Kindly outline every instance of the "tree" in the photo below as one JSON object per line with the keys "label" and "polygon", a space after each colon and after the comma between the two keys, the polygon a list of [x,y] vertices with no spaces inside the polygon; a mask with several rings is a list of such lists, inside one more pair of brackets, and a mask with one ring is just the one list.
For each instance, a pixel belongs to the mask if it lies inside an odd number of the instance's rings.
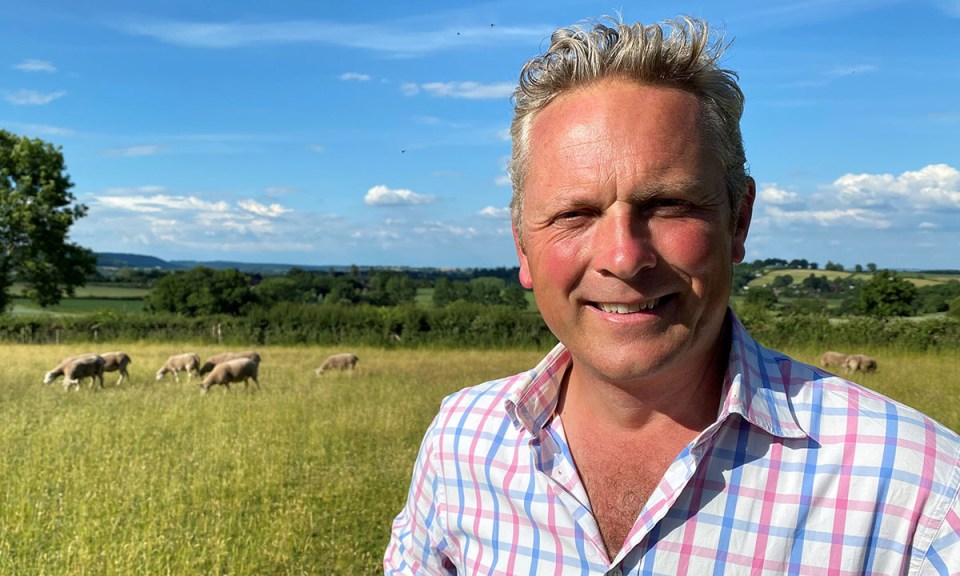
{"label": "tree", "polygon": [[917,288],[910,282],[902,278],[895,273],[888,270],[881,270],[862,286],[855,310],[862,314],[883,318],[894,316],[909,316],[912,311],[912,303],[917,294]]}
{"label": "tree", "polygon": [[96,257],[92,251],[67,241],[70,226],[87,212],[86,206],[75,202],[75,197],[70,191],[73,185],[65,171],[65,164],[60,148],[38,139],[27,139],[0,129],[0,311],[5,310],[10,303],[8,291],[14,281],[26,283],[28,296],[41,306],[55,305],[65,296],[73,295],[75,287],[84,285],[86,276],[96,271]]}
{"label": "tree", "polygon": [[158,280],[145,299],[144,306],[149,311],[165,311],[192,317],[217,314],[241,315],[249,305],[256,301],[255,295],[251,292],[249,279],[245,274],[233,269],[216,271],[202,266],[198,266],[188,271],[172,273]]}

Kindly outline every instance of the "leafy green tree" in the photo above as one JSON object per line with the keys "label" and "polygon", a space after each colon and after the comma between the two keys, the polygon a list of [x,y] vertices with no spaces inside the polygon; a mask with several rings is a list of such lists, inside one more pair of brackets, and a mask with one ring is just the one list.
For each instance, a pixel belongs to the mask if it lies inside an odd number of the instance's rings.
{"label": "leafy green tree", "polygon": [[202,266],[198,266],[188,271],[169,274],[158,280],[144,301],[144,308],[149,311],[164,311],[192,317],[197,316],[220,314],[235,316],[241,315],[257,299],[250,289],[250,280],[245,274],[233,269],[216,271]]}
{"label": "leafy green tree", "polygon": [[749,290],[746,295],[744,301],[746,305],[769,309],[773,308],[778,302],[775,292],[771,288],[761,287],[754,287]]}
{"label": "leafy green tree", "polygon": [[501,292],[504,286],[503,280],[499,278],[485,277],[471,279],[469,283],[470,290],[469,301],[481,304],[490,305],[497,305],[502,303]]}
{"label": "leafy green tree", "polygon": [[899,276],[895,273],[888,270],[882,270],[874,274],[872,278],[861,287],[859,297],[856,304],[857,313],[882,318],[897,316],[909,316],[912,311],[912,304],[917,292],[915,285]]}
{"label": "leafy green tree", "polygon": [[947,316],[955,318],[960,319],[960,297],[956,297],[948,301],[948,305]]}
{"label": "leafy green tree", "polygon": [[530,304],[527,298],[527,290],[517,284],[509,284],[502,291],[501,297],[504,304],[518,310],[527,310]]}
{"label": "leafy green tree", "polygon": [[87,212],[86,206],[75,202],[75,197],[70,191],[73,185],[65,171],[64,159],[60,148],[38,139],[27,139],[0,129],[0,311],[5,310],[10,302],[8,292],[14,281],[26,283],[28,297],[43,307],[58,304],[62,297],[73,295],[75,288],[84,284],[86,277],[96,271],[96,258],[93,252],[67,240],[70,227]]}
{"label": "leafy green tree", "polygon": [[793,283],[794,279],[792,276],[785,274],[783,275],[779,275],[775,277],[772,283],[772,286],[777,289],[783,289],[789,286]]}

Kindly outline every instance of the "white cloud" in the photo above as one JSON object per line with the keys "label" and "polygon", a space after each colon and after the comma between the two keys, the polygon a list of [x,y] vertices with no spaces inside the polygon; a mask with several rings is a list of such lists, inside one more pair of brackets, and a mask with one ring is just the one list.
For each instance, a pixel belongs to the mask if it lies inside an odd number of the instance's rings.
{"label": "white cloud", "polygon": [[320,145],[311,145],[307,147],[309,151],[320,154],[325,153],[327,149],[324,146]]}
{"label": "white cloud", "polygon": [[345,81],[360,81],[362,82],[369,81],[371,77],[367,74],[351,72],[340,74],[339,79]]}
{"label": "white cloud", "polygon": [[769,184],[761,187],[757,194],[760,201],[764,203],[778,205],[787,205],[796,203],[799,197],[797,193],[781,189],[774,184]]}
{"label": "white cloud", "polygon": [[435,116],[419,115],[421,116],[414,116],[414,120],[420,123],[428,125],[438,125],[441,123],[441,119]]}
{"label": "white cloud", "polygon": [[847,174],[834,181],[833,186],[838,194],[838,198],[844,205],[876,206],[889,205],[898,210],[960,210],[960,171],[946,164],[927,165],[918,171],[908,171],[897,176],[890,174]]}
{"label": "white cloud", "polygon": [[765,212],[775,225],[786,227],[798,225],[809,225],[813,224],[825,227],[838,226],[877,229],[885,229],[891,227],[891,222],[883,217],[875,211],[851,208],[822,210],[804,210],[790,211],[775,207],[768,207]]}
{"label": "white cloud", "polygon": [[941,228],[938,224],[933,223],[924,221],[919,224],[918,228],[922,230],[931,230]]}
{"label": "white cloud", "polygon": [[487,206],[478,213],[481,216],[496,219],[507,220],[511,218],[511,213],[510,208],[507,207],[503,208],[491,206]]}
{"label": "white cloud", "polygon": [[516,86],[512,83],[503,83],[483,84],[471,81],[463,81],[461,82],[431,82],[420,85],[421,89],[437,97],[445,97],[469,99],[490,99],[507,98],[511,96]]}
{"label": "white cloud", "polygon": [[400,88],[401,92],[406,96],[413,96],[419,94],[420,90],[417,83],[401,83]]}
{"label": "white cloud", "polygon": [[259,203],[253,200],[248,199],[246,200],[242,200],[237,203],[240,208],[249,212],[262,216],[275,217],[291,211],[290,209],[286,208],[279,204],[275,203],[268,206]]}
{"label": "white cloud", "polygon": [[75,134],[74,130],[67,128],[52,125],[34,124],[11,123],[6,126],[16,128],[18,132],[25,133],[29,135],[46,136],[71,136]]}
{"label": "white cloud", "polygon": [[427,221],[420,225],[413,227],[413,233],[420,235],[434,235],[449,236],[465,238],[472,238],[478,236],[478,232],[476,228],[469,226],[458,226],[447,222]]}
{"label": "white cloud", "polygon": [[364,198],[364,203],[368,205],[381,206],[391,206],[402,205],[423,204],[433,202],[436,198],[430,195],[422,195],[415,193],[408,189],[391,189],[384,185],[379,185],[373,187],[368,190]]}
{"label": "white cloud", "polygon": [[17,105],[45,105],[67,94],[63,91],[47,93],[42,93],[31,90],[19,90],[6,93],[6,100],[11,103]]}
{"label": "white cloud", "polygon": [[477,25],[452,29],[440,21],[435,29],[422,29],[423,24],[403,21],[385,23],[355,24],[318,20],[300,20],[253,22],[198,22],[168,19],[143,19],[117,23],[116,27],[125,33],[153,38],[161,42],[193,48],[224,49],[248,46],[310,43],[342,46],[386,53],[397,56],[413,57],[435,52],[490,46],[518,45],[529,46],[549,36],[555,26],[539,25],[526,27]]}
{"label": "white cloud", "polygon": [[117,195],[97,196],[95,201],[102,206],[134,212],[161,212],[167,210],[202,211],[207,212],[224,213],[230,210],[229,204],[223,201],[213,202],[205,201],[194,196],[170,196],[163,194],[149,196]]}
{"label": "white cloud", "polygon": [[52,73],[57,71],[57,69],[51,62],[43,60],[33,59],[28,59],[15,66],[15,69],[26,72],[43,72]]}
{"label": "white cloud", "polygon": [[128,147],[106,150],[102,153],[106,156],[115,157],[126,157],[149,156],[156,155],[164,150],[163,146],[155,145],[140,145]]}

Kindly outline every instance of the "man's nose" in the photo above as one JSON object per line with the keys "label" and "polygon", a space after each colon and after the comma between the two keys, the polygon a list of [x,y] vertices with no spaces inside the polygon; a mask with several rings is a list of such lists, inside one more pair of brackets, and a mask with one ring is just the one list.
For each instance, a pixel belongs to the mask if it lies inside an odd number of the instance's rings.
{"label": "man's nose", "polygon": [[631,279],[645,269],[654,267],[657,260],[650,232],[649,223],[629,205],[622,205],[611,208],[601,219],[595,239],[594,250],[595,257],[594,262],[595,267],[601,274],[613,276],[624,279]]}

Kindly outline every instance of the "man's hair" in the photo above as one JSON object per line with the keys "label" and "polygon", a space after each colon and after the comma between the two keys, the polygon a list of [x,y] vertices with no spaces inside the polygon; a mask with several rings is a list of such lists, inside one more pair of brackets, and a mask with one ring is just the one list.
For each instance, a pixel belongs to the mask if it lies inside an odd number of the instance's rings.
{"label": "man's hair", "polygon": [[521,213],[524,193],[523,186],[528,169],[530,127],[536,115],[558,96],[606,78],[621,78],[641,84],[679,89],[696,95],[702,106],[701,122],[706,142],[723,164],[726,184],[735,218],[746,187],[748,173],[739,122],[743,112],[744,96],[737,83],[738,76],[734,71],[720,68],[718,62],[726,47],[723,36],[712,35],[706,22],[688,17],[645,26],[640,23],[630,25],[609,18],[609,26],[597,21],[558,30],[552,34],[550,47],[545,53],[528,61],[521,70],[519,85],[513,94],[514,114],[511,129],[513,148],[509,171],[513,187],[511,206],[513,224],[522,243]]}

